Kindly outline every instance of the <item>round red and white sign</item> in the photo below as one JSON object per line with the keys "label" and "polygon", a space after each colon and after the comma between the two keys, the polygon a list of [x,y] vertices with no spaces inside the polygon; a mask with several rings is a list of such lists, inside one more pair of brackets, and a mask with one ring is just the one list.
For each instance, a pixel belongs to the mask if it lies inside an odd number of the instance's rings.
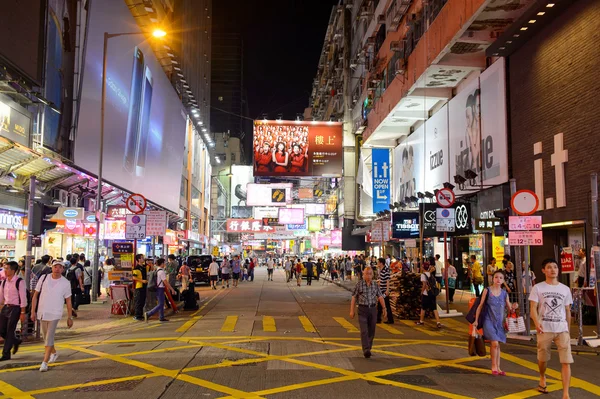
{"label": "round red and white sign", "polygon": [[439,206],[446,208],[450,207],[454,204],[455,200],[455,195],[453,191],[449,189],[445,188],[439,190],[436,194],[436,201]]}
{"label": "round red and white sign", "polygon": [[531,215],[537,211],[539,206],[539,200],[537,196],[533,191],[529,190],[519,190],[512,196],[511,201],[511,207],[513,211],[517,214],[522,216],[526,216]]}
{"label": "round red and white sign", "polygon": [[133,194],[127,198],[126,203],[126,208],[131,212],[135,214],[139,214],[143,213],[147,205],[147,201],[143,195],[139,194]]}

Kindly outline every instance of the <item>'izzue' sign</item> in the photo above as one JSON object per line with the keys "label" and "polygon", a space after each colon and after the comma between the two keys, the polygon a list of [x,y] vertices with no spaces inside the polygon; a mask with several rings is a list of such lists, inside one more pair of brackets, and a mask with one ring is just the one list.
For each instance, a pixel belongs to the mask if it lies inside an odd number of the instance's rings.
{"label": "'izzue' sign", "polygon": [[[449,208],[455,210],[455,231],[447,233],[450,236],[458,236],[471,234],[473,230],[471,208],[470,204],[466,203],[456,203]],[[420,204],[420,211],[423,217],[423,237],[435,237],[443,235],[443,233],[436,231],[437,217],[436,210],[439,205],[431,203]]]}

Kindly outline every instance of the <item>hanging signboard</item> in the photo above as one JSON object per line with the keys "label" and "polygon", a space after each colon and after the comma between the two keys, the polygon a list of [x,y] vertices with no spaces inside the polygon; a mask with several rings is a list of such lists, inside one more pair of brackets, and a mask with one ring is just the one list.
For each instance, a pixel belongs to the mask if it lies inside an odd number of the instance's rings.
{"label": "hanging signboard", "polygon": [[509,216],[509,230],[519,231],[538,230],[542,229],[542,216]]}
{"label": "hanging signboard", "polygon": [[167,211],[145,211],[146,221],[146,236],[163,236],[166,234],[167,224]]}
{"label": "hanging signboard", "polygon": [[576,271],[574,267],[573,252],[572,247],[562,247],[560,251],[560,255],[561,273],[568,273]]}
{"label": "hanging signboard", "polygon": [[372,149],[372,165],[373,187],[373,213],[375,213],[389,209],[389,203],[391,202],[390,195],[390,166],[389,149]]}
{"label": "hanging signboard", "polygon": [[510,231],[508,235],[508,244],[511,246],[539,246],[543,245],[543,231]]}
{"label": "hanging signboard", "polygon": [[390,240],[390,227],[389,222],[372,222],[371,227],[371,242],[375,242],[388,241]]}

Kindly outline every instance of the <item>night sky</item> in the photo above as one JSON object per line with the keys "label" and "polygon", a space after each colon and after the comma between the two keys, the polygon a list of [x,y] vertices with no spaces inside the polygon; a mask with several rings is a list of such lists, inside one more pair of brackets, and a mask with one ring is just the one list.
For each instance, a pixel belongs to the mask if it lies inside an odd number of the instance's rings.
{"label": "night sky", "polygon": [[244,75],[251,118],[262,117],[262,113],[267,113],[270,119],[275,119],[277,115],[282,112],[284,119],[293,119],[307,107],[313,80],[315,76],[327,26],[333,5],[338,4],[338,0],[213,0],[213,30],[225,22],[230,30],[240,32],[244,40]]}

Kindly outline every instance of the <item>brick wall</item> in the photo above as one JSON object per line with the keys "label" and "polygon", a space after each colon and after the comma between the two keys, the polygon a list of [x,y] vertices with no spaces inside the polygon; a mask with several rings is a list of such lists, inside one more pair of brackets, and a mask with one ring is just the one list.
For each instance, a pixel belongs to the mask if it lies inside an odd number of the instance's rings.
{"label": "brick wall", "polygon": [[[590,172],[600,172],[600,36],[600,32],[597,28],[600,17],[600,2],[593,0],[579,0],[509,58],[510,114],[512,174],[519,189],[534,189],[533,160],[540,157],[533,155],[533,144],[541,140],[543,148],[544,197],[555,197],[555,171],[549,159],[554,151],[554,134],[564,133],[564,148],[568,150],[568,162],[565,167],[566,175],[567,206],[542,212],[545,222],[551,222],[583,219],[590,220]],[[587,227],[589,243],[591,227],[588,221]]]}

